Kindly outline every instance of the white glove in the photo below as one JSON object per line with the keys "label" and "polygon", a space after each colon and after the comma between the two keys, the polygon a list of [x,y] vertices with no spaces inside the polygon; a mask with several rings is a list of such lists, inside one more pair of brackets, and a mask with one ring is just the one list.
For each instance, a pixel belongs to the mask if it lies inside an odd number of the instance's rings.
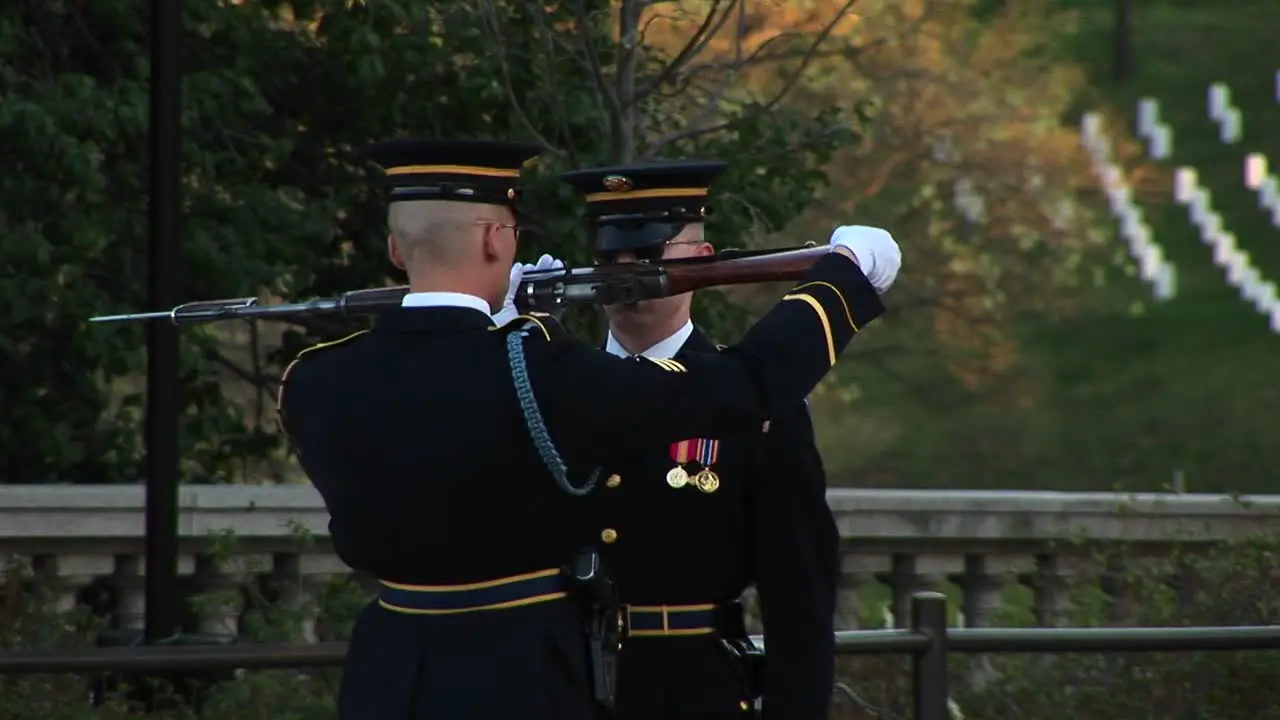
{"label": "white glove", "polygon": [[510,271],[509,284],[502,308],[491,317],[498,326],[506,325],[520,315],[519,311],[515,305],[515,297],[524,273],[529,272],[563,268],[565,263],[547,254],[543,254],[535,264],[527,264],[515,263]]}
{"label": "white glove", "polygon": [[844,246],[854,254],[863,273],[879,293],[883,294],[893,285],[901,266],[901,250],[890,233],[883,229],[867,226],[839,226],[834,230],[830,239],[831,247]]}

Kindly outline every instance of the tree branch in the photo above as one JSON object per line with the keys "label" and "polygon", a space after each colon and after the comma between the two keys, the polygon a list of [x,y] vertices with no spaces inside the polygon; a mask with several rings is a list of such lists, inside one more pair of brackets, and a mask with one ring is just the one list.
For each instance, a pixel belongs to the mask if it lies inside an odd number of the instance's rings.
{"label": "tree branch", "polygon": [[278,385],[279,377],[269,377],[259,373],[257,374],[240,366],[215,349],[211,349],[205,352],[206,358],[213,361],[239,378],[259,388],[264,388],[269,385]]}
{"label": "tree branch", "polygon": [[730,5],[721,12],[717,13],[724,0],[712,0],[712,4],[699,27],[673,59],[666,64],[657,74],[638,91],[637,101],[649,96],[670,79],[677,76],[689,62],[703,52],[710,41],[721,29],[735,8],[741,9],[743,0],[730,0]]}
{"label": "tree branch", "polygon": [[[564,51],[568,57],[581,61],[568,42],[547,22],[546,13],[538,13],[536,7],[533,11],[544,46],[544,57],[549,59],[540,75],[548,80],[549,87],[546,96],[552,101],[547,104],[556,122],[568,161],[572,167],[580,166],[579,159],[569,126],[567,115],[559,103],[562,96],[559,79],[560,74],[558,65],[555,61],[557,47]],[[600,116],[606,116],[605,102],[598,89],[593,96]],[[589,66],[583,62],[583,67],[589,70]]]}
{"label": "tree branch", "polygon": [[[591,41],[591,35],[588,31],[591,21],[588,15],[585,0],[575,0],[574,15],[578,25],[578,40],[582,56],[586,60],[588,73],[597,89],[600,97],[604,98],[608,111],[605,116],[609,118],[612,140],[615,147],[622,143],[621,135],[625,120],[621,103],[618,96],[609,85],[599,55]],[[637,0],[625,0],[626,3],[633,3]],[[624,4],[624,11],[628,5]]]}
{"label": "tree branch", "polygon": [[639,55],[639,24],[644,5],[641,0],[623,0],[619,12],[619,41],[617,71],[615,78],[615,95],[618,106],[618,125],[614,137],[615,142],[612,153],[616,162],[629,163],[634,157],[636,146],[636,133],[638,112],[636,90],[636,78]]}
{"label": "tree branch", "polygon": [[[502,86],[512,111],[527,133],[552,154],[561,154],[560,150],[544,136],[540,133],[526,112],[515,91],[508,62],[504,51],[500,49],[494,54],[499,66]],[[495,0],[484,0],[479,9],[493,38],[501,38],[501,24],[498,18]],[[501,49],[502,43],[494,43]],[[537,12],[536,7],[533,12]]]}
{"label": "tree branch", "polygon": [[[768,112],[777,107],[797,84],[816,57],[821,46],[830,36],[838,24],[851,10],[857,0],[846,0],[842,7],[823,28],[805,52],[798,67],[792,72],[777,93],[760,108],[759,112]],[[673,132],[659,138],[647,147],[645,155],[660,155],[667,146],[679,142],[694,139],[727,129],[735,123],[737,119],[730,119],[720,123],[700,126],[691,123],[684,130]],[[740,72],[740,67],[733,72]],[[708,108],[714,110],[719,108]]]}

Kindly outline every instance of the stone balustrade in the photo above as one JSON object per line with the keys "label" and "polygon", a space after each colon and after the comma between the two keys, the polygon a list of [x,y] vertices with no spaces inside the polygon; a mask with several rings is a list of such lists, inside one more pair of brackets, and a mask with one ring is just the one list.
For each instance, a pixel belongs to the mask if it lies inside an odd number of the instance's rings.
{"label": "stone balustrade", "polygon": [[[1011,584],[1030,587],[1038,622],[1060,624],[1065,607],[1062,590],[1069,577],[1092,559],[1080,541],[1123,542],[1140,553],[1160,554],[1176,543],[1210,543],[1271,530],[1280,512],[1280,496],[1229,497],[1225,495],[832,489],[828,498],[843,537],[842,628],[857,627],[859,598],[883,597],[898,624],[906,623],[911,592],[946,585],[959,589],[966,625],[992,625]],[[242,587],[266,578],[286,603],[306,608],[317,589],[349,573],[327,543],[327,512],[310,486],[207,485],[183,487],[180,494],[180,574],[189,593],[226,599],[202,604],[193,631],[234,634],[243,608]],[[18,560],[58,588],[60,606],[69,607],[101,595],[116,627],[140,628],[143,616],[144,488],[131,486],[0,486],[0,562]],[[315,639],[314,619],[303,628],[304,636]]]}

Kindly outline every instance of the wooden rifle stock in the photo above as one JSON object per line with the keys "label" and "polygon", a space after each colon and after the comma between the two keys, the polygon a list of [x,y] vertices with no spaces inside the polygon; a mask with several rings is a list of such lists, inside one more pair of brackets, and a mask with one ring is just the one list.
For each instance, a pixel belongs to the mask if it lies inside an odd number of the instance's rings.
{"label": "wooden rifle stock", "polygon": [[795,280],[803,276],[817,261],[830,252],[830,246],[819,246],[781,251],[744,252],[735,256],[732,252],[726,253],[710,262],[694,263],[671,262],[662,264],[667,276],[667,287],[669,294],[674,295],[711,287]]}

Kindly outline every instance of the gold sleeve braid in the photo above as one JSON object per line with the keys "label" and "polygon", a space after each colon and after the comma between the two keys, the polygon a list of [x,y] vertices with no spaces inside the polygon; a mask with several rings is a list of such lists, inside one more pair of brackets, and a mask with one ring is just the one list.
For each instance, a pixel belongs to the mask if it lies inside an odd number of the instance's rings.
{"label": "gold sleeve braid", "polygon": [[847,301],[839,290],[833,284],[822,281],[812,281],[793,288],[791,292],[783,297],[782,301],[801,301],[809,305],[817,315],[824,331],[828,352],[828,358],[830,366],[834,367],[838,359],[831,320],[821,301],[808,289],[827,288],[834,294],[843,308],[846,320],[853,334],[859,333],[859,329],[853,318]]}

